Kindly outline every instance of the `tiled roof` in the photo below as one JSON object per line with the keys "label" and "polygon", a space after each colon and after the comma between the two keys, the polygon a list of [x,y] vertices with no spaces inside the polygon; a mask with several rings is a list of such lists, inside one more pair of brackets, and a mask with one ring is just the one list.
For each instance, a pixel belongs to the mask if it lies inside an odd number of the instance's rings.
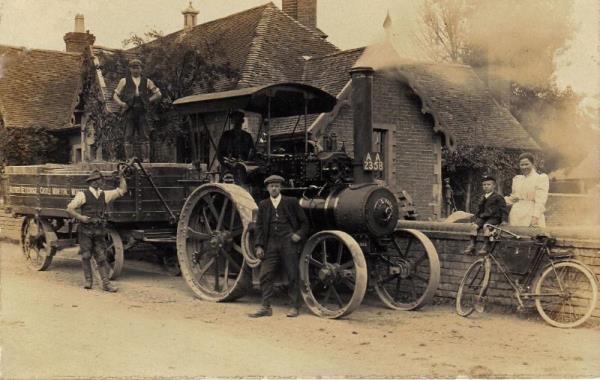
{"label": "tiled roof", "polygon": [[322,38],[313,30],[308,28],[286,14],[271,3],[265,5],[265,11],[261,20],[256,29],[256,36],[253,41],[246,63],[241,76],[239,86],[244,87],[281,82],[297,82],[301,81],[304,68],[305,57],[318,56],[332,53],[340,50]]}
{"label": "tiled roof", "polygon": [[83,59],[81,54],[54,51],[19,48],[0,45],[0,108],[2,112],[5,126],[12,128],[39,126],[54,130],[70,128],[73,111],[76,106],[81,84]]}
{"label": "tiled roof", "polygon": [[486,146],[515,149],[540,150],[539,146],[531,137],[509,111],[497,103],[487,87],[479,78],[470,66],[446,64],[410,64],[399,67],[396,72],[400,77],[407,81],[409,85],[421,99],[423,103],[423,110],[433,115],[437,127],[446,130],[455,138],[458,145],[475,146]]}
{"label": "tiled roof", "polygon": [[[432,114],[436,123],[436,129],[448,132],[447,135],[452,136],[457,144],[472,146],[488,146],[517,149],[540,150],[539,146],[507,109],[499,105],[471,67],[462,65],[434,64],[404,64],[395,69],[385,72],[390,75],[390,80],[401,80],[407,82],[423,102],[423,111]],[[364,47],[335,53],[320,57],[314,57],[306,61],[303,78],[303,82],[320,88],[337,97],[350,79],[349,73],[364,51]],[[285,135],[290,133],[296,120],[286,119],[273,124],[272,135]]]}
{"label": "tiled roof", "polygon": [[335,96],[337,96],[350,79],[349,71],[354,65],[365,51],[365,47],[342,51],[327,55],[318,57],[314,57],[306,61],[303,76],[303,82],[319,88]]}
{"label": "tiled roof", "polygon": [[[324,90],[334,96],[338,96],[341,91],[350,79],[349,72],[366,48],[358,48],[316,57],[312,57],[305,62],[302,78],[302,82]],[[297,117],[285,118],[274,119],[271,129],[272,136],[289,136],[294,130],[294,135],[298,135],[298,132],[304,130],[304,122],[303,117],[296,127]],[[309,115],[308,119],[308,126],[312,125],[318,115]]]}
{"label": "tiled roof", "polygon": [[[211,64],[228,64],[231,69],[237,73],[236,78],[224,78],[215,84],[216,91],[224,91],[238,88],[269,84],[279,82],[301,82],[304,67],[305,57],[309,56],[329,54],[338,50],[335,46],[321,38],[319,33],[304,26],[284,13],[271,2],[226,17],[198,25],[187,31],[183,30],[161,37],[161,41],[168,40],[184,41],[199,49],[211,54]],[[103,73],[106,84],[105,96],[109,109],[114,109],[112,96],[118,80],[127,73],[126,67],[119,73]],[[140,55],[142,49],[138,47],[124,51],[94,47],[93,51],[102,65],[102,57],[108,54],[115,54],[119,51],[143,59]],[[205,92],[201,82],[194,89],[194,93],[201,93]],[[150,48],[156,40],[143,45]]]}

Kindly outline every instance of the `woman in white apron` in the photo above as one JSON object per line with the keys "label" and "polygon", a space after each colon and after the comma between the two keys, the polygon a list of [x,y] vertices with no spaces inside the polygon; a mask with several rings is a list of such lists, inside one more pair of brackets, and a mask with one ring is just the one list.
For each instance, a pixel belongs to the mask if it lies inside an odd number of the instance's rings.
{"label": "woman in white apron", "polygon": [[522,174],[514,177],[512,183],[512,191],[510,195],[505,197],[506,203],[512,206],[509,215],[509,224],[517,226],[528,226],[545,227],[545,207],[548,196],[549,184],[549,177],[545,174],[541,174],[536,171],[534,158],[532,154],[528,153],[524,153],[519,156],[519,166]]}

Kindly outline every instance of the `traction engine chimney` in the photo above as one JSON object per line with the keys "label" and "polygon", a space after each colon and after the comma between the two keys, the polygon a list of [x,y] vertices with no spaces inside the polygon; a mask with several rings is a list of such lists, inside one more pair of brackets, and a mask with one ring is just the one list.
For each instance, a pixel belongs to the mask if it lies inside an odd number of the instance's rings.
{"label": "traction engine chimney", "polygon": [[370,67],[354,67],[350,72],[352,83],[352,91],[351,95],[353,112],[353,136],[354,148],[353,175],[355,184],[369,183],[373,183],[373,172],[363,170],[363,162],[367,155],[372,149],[373,124],[372,121],[372,91],[374,70]]}

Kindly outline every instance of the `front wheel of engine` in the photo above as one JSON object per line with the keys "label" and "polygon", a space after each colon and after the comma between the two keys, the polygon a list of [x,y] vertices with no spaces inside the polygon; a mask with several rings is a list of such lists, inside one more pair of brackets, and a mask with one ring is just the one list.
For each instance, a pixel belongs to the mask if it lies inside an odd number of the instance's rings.
{"label": "front wheel of engine", "polygon": [[368,276],[366,261],[359,245],[352,236],[342,231],[332,230],[317,233],[310,237],[305,245],[300,258],[300,283],[302,296],[308,308],[316,315],[327,318],[337,318],[348,315],[354,311],[361,303],[366,292]]}

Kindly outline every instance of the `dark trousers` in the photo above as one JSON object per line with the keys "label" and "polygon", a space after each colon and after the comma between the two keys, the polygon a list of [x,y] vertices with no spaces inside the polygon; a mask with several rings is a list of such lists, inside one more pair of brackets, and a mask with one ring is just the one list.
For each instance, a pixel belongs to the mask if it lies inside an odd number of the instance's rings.
{"label": "dark trousers", "polygon": [[288,278],[288,293],[292,307],[300,307],[299,272],[299,257],[297,248],[288,235],[284,237],[274,237],[270,238],[265,252],[265,256],[262,261],[260,271],[260,284],[262,295],[262,305],[266,307],[270,307],[274,289],[274,281],[280,263],[282,263]]}
{"label": "dark trousers", "polygon": [[[478,232],[478,231],[482,230],[485,224],[498,225],[502,223],[502,220],[498,220],[497,218],[484,219],[480,218],[476,218],[474,222],[472,223],[473,227],[470,232],[471,237],[472,236],[477,236]],[[484,236],[489,236],[489,230],[488,232],[487,229],[483,231]]]}
{"label": "dark trousers", "polygon": [[91,226],[81,225],[79,231],[79,239],[80,251],[82,256],[82,260],[91,260],[92,254],[98,265],[100,265],[106,261],[106,251],[107,247],[106,242],[106,231],[104,227],[100,226]]}
{"label": "dark trousers", "polygon": [[148,143],[150,139],[149,133],[149,129],[146,117],[146,111],[143,107],[135,106],[125,112],[124,122],[125,124],[124,139],[127,144],[134,144],[135,142]]}

